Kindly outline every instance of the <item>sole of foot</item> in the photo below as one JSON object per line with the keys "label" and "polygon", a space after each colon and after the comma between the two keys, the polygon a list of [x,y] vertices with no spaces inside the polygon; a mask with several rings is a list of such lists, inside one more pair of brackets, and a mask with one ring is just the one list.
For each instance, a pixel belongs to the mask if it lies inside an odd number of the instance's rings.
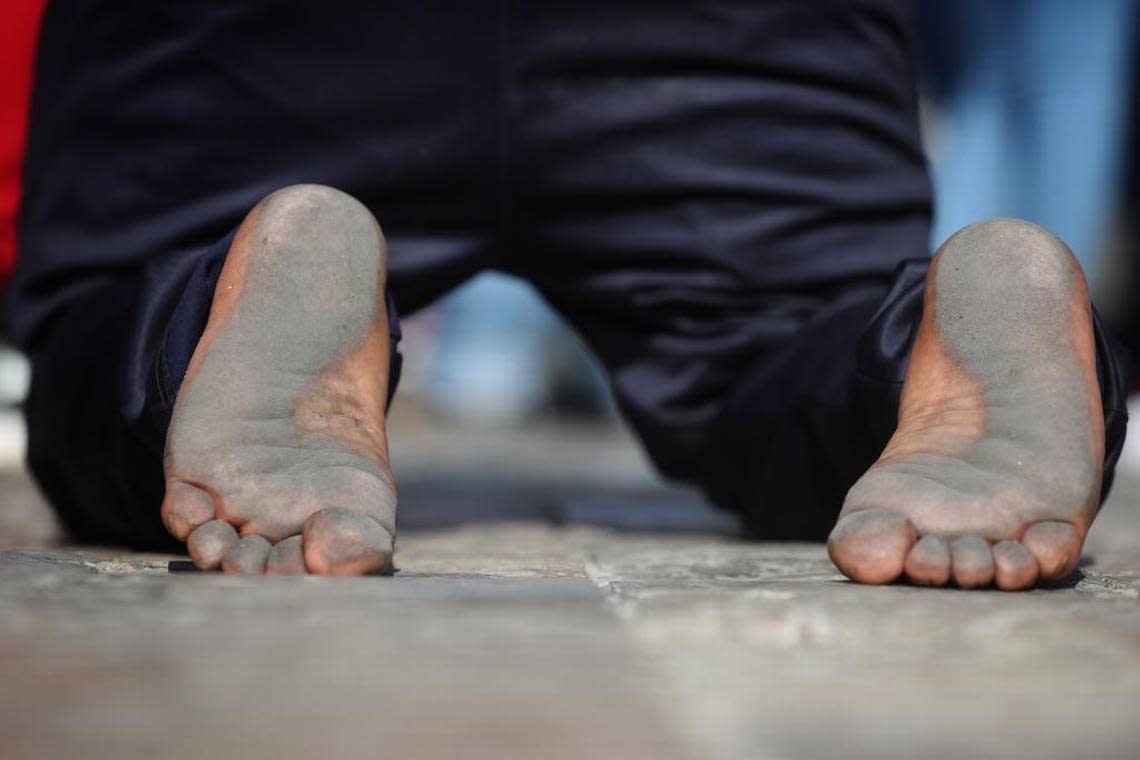
{"label": "sole of foot", "polygon": [[198,568],[245,574],[293,575],[297,574],[356,575],[391,571],[397,496],[389,464],[384,415],[388,383],[389,337],[384,295],[387,252],[381,231],[369,211],[349,195],[325,186],[302,185],[285,188],[266,197],[244,220],[229,251],[214,294],[209,319],[176,399],[165,455],[166,491],[161,513],[168,530],[185,543]]}
{"label": "sole of foot", "polygon": [[1019,590],[1065,578],[1075,571],[1086,534],[1098,510],[1104,451],[1104,433],[1089,296],[1080,266],[1062,241],[1036,225],[1015,220],[992,220],[967,227],[949,239],[936,253],[927,278],[923,314],[903,387],[898,428],[878,460],[849,492],[828,543],[830,557],[845,576],[864,584],[886,584],[904,578],[918,585]]}

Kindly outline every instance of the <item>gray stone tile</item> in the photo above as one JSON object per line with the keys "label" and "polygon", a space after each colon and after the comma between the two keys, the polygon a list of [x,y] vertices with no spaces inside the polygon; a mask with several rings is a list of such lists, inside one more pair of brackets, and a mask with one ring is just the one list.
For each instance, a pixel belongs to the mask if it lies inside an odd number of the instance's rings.
{"label": "gray stone tile", "polygon": [[[44,550],[52,531],[33,490],[15,474],[0,483],[0,547],[42,547],[0,553],[0,733],[3,757],[375,757],[387,754],[415,757],[822,758],[1137,758],[1140,747],[1140,478],[1124,471],[1088,540],[1080,575],[1063,587],[1017,594],[855,586],[837,574],[820,545],[746,543],[693,507],[690,496],[664,490],[644,477],[622,480],[617,468],[595,483],[582,477],[600,456],[583,437],[570,447],[584,459],[545,485],[539,480],[468,481],[453,468],[433,481],[429,455],[410,474],[407,508],[426,505],[399,538],[395,578],[347,580],[230,578],[210,575],[167,575],[164,557],[95,550]],[[553,443],[532,450],[532,464],[557,458]]]}
{"label": "gray stone tile", "polygon": [[0,554],[0,730],[5,758],[378,757],[592,757],[677,758],[689,756],[656,705],[654,677],[591,582],[581,577],[447,574],[357,579],[254,579],[205,575],[166,575],[160,558],[6,552]]}
{"label": "gray stone tile", "polygon": [[713,757],[887,757],[1132,758],[1140,756],[1140,730],[1134,718],[1140,703],[1140,583],[1135,576],[1108,573],[1091,564],[1067,587],[1018,594],[892,587],[859,587],[838,576],[821,546],[658,540],[596,544],[586,569],[611,599],[635,641],[652,659],[679,698],[673,703],[676,724]]}

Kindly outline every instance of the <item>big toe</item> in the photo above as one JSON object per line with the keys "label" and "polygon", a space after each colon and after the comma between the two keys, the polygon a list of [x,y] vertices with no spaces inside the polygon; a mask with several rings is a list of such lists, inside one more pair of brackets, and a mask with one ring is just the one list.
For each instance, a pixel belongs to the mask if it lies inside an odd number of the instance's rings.
{"label": "big toe", "polygon": [[1030,526],[1023,537],[1021,542],[1037,560],[1040,578],[1046,580],[1055,580],[1063,578],[1075,570],[1080,556],[1082,541],[1077,529],[1071,524],[1058,521],[1041,521]]}
{"label": "big toe", "polygon": [[391,534],[374,519],[366,514],[345,509],[331,508],[317,512],[309,518],[304,527],[303,542],[305,564],[311,573],[326,575],[357,575],[388,572],[392,566],[393,542]]}
{"label": "big toe", "polygon": [[180,540],[185,541],[195,529],[215,518],[215,505],[212,497],[202,489],[181,481],[175,481],[168,485],[161,509],[162,518],[169,532]]}
{"label": "big toe", "polygon": [[901,514],[885,510],[872,509],[855,512],[839,519],[829,538],[828,551],[831,559],[842,572],[856,582],[868,584],[884,584],[896,581],[903,572],[906,558],[916,539],[915,527]]}

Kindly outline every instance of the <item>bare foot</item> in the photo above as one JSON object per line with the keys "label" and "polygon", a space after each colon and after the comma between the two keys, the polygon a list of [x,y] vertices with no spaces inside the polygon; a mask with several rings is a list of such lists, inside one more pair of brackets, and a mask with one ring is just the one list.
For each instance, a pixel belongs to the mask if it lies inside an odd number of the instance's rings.
{"label": "bare foot", "polygon": [[948,240],[936,255],[927,278],[924,313],[903,388],[898,427],[880,458],[849,492],[829,542],[829,555],[844,574],[860,583],[883,584],[904,577],[917,584],[1016,590],[1067,576],[1076,569],[1086,533],[1098,509],[1104,449],[1104,434],[1089,297],[1081,269],[1064,243],[1040,227],[1014,220],[995,220],[969,226]]}
{"label": "bare foot", "polygon": [[367,209],[348,195],[327,187],[304,185],[285,188],[267,197],[246,218],[233,242],[216,288],[208,322],[179,393],[167,437],[164,521],[171,533],[186,543],[199,568],[241,573],[353,575],[391,570],[396,502],[384,428],[389,356],[389,336],[384,297],[387,255],[380,229]]}

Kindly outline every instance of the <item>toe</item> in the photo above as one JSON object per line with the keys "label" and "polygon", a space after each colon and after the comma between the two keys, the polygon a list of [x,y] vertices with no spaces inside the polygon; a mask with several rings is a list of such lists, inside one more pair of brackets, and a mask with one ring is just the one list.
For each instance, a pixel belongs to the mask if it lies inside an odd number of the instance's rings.
{"label": "toe", "polygon": [[302,547],[302,538],[299,534],[284,539],[274,544],[269,553],[265,571],[266,575],[304,575],[306,571]]}
{"label": "toe", "polygon": [[391,534],[370,516],[350,510],[333,508],[323,510],[312,515],[304,526],[303,543],[305,563],[310,572],[325,575],[359,575],[391,571],[393,544]]}
{"label": "toe", "polygon": [[876,509],[855,512],[841,518],[831,533],[828,543],[828,551],[832,560],[843,573],[856,582],[870,584],[883,584],[895,581],[902,574],[906,557],[917,538],[914,526],[902,514]]}
{"label": "toe", "polygon": [[223,558],[239,541],[236,530],[230,524],[220,520],[214,520],[205,523],[192,532],[187,541],[188,552],[197,567],[203,570],[212,570],[219,567]]}
{"label": "toe", "polygon": [[1024,545],[1015,541],[1006,540],[996,544],[991,549],[995,570],[994,577],[996,587],[1005,590],[1018,590],[1032,587],[1036,581],[1038,573],[1037,560]]}
{"label": "toe", "polygon": [[965,589],[985,587],[994,580],[994,560],[989,545],[979,536],[961,536],[950,542],[951,565],[952,575],[958,586]]}
{"label": "toe", "polygon": [[907,578],[912,582],[919,585],[938,586],[945,586],[950,578],[951,557],[949,546],[944,538],[934,535],[926,535],[917,542],[908,554],[904,568]]}
{"label": "toe", "polygon": [[248,536],[240,539],[224,557],[222,561],[222,568],[224,572],[232,574],[264,574],[271,547],[270,542],[261,536]]}
{"label": "toe", "polygon": [[164,499],[161,512],[165,524],[170,533],[180,540],[185,541],[196,528],[215,518],[215,506],[212,497],[203,490],[184,482],[176,481],[169,484]]}
{"label": "toe", "polygon": [[1036,559],[1039,569],[1039,577],[1046,580],[1056,580],[1065,577],[1074,571],[1079,561],[1082,541],[1075,527],[1068,523],[1057,521],[1043,521],[1030,526],[1023,537],[1021,542]]}

